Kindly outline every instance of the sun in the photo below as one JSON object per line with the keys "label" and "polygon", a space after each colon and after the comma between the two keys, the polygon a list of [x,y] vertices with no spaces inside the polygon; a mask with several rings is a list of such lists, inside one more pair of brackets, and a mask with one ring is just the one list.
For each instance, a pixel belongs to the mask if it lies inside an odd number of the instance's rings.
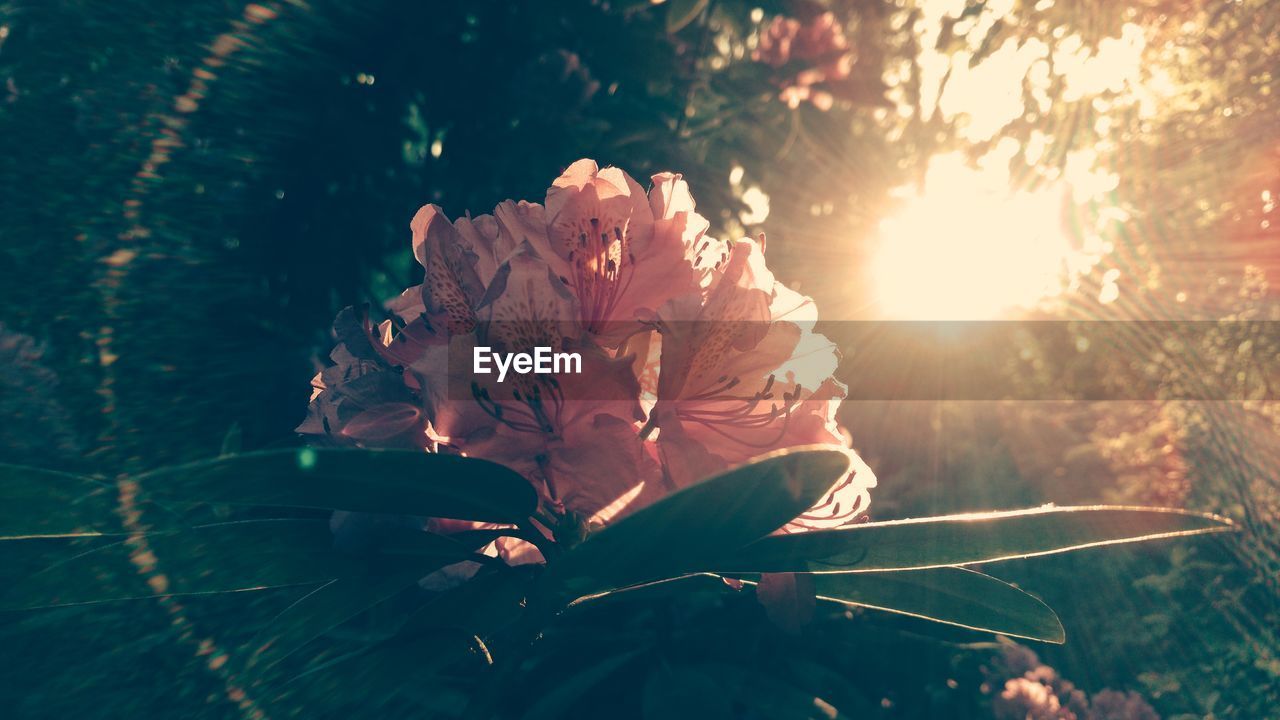
{"label": "sun", "polygon": [[1010,191],[1006,171],[1000,167],[972,168],[956,153],[932,158],[922,189],[896,191],[903,202],[895,213],[881,222],[871,272],[875,302],[882,317],[898,320],[987,320],[1008,317],[1019,308],[1028,308],[1063,291],[1075,252],[1064,228],[1064,194],[1058,186],[1032,191]]}

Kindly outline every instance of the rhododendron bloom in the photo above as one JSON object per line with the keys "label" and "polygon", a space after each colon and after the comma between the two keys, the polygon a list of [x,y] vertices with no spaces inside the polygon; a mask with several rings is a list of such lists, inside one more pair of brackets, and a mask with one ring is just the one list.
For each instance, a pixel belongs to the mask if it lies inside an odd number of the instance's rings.
{"label": "rhododendron bloom", "polygon": [[855,57],[837,17],[831,12],[825,12],[805,22],[784,16],[776,16],[760,32],[758,45],[752,58],[776,68],[792,65],[799,66],[794,74],[785,78],[779,97],[794,109],[807,100],[823,111],[831,108],[834,101],[829,85],[849,78],[854,64]]}
{"label": "rhododendron bloom", "polygon": [[429,326],[438,331],[452,334],[469,332],[476,324],[476,307],[482,299],[484,289],[476,272],[474,256],[464,244],[461,235],[435,205],[428,205],[419,210],[411,224],[415,257],[426,271],[421,291],[425,312],[424,316]]}
{"label": "rhododendron bloom", "polygon": [[[298,431],[361,447],[415,447],[427,452],[458,453],[502,463],[527,478],[541,497],[537,520],[548,537],[570,536],[776,448],[816,444],[848,444],[834,417],[845,388],[832,378],[839,357],[831,343],[813,332],[814,302],[779,283],[765,265],[761,246],[749,239],[730,245],[710,237],[686,183],[676,173],[655,174],[648,192],[623,171],[582,160],[571,165],[549,188],[544,205],[504,200],[491,214],[449,220],[436,205],[423,206],[411,223],[414,255],[423,268],[423,281],[386,304],[393,317],[375,326],[361,313],[345,310],[334,327],[340,343],[316,380],[310,415]],[[846,524],[865,511],[874,475],[861,463],[818,504],[785,528],[790,531]],[[581,357],[580,372],[477,374],[470,360],[477,347],[500,353],[572,351]],[[511,562],[538,561],[541,555],[523,540],[507,538],[483,551]],[[426,527],[445,533],[479,526],[432,518]]]}
{"label": "rhododendron bloom", "polygon": [[[438,348],[425,346],[423,356],[407,365],[422,389],[421,398],[430,424],[430,438],[462,453],[499,462],[529,477],[552,512],[592,517],[643,482],[653,469],[632,426],[640,417],[638,385],[630,368],[631,360],[611,357],[587,338],[581,325],[576,298],[556,279],[547,263],[525,244],[497,267],[474,314],[473,331],[451,338],[452,361],[445,359]],[[495,375],[476,376],[468,359],[476,346],[489,346],[504,352],[526,351],[536,347],[576,351],[583,359],[581,372],[550,376],[516,375],[500,383]]]}
{"label": "rhododendron bloom", "polygon": [[337,444],[370,447],[402,448],[427,447],[426,419],[411,390],[405,386],[400,373],[379,354],[380,344],[369,335],[367,322],[349,308],[340,313],[334,324],[334,330],[340,341],[329,356],[333,364],[317,373],[312,382],[312,393],[308,417],[297,429],[302,433],[327,437]]}
{"label": "rhododendron bloom", "polygon": [[[653,421],[659,432],[656,442],[670,489],[683,487],[745,461],[769,449],[815,444],[846,444],[834,417],[845,388],[831,377],[839,359],[834,345],[811,329],[817,315],[813,302],[779,283],[765,266],[762,248],[750,239],[737,242],[704,302],[692,295],[669,303],[658,314],[662,338]],[[831,527],[853,521],[869,504],[868,489],[876,484],[875,476],[859,460],[855,469],[819,505],[796,520],[792,527]]]}
{"label": "rhododendron bloom", "polygon": [[537,227],[537,213],[527,207],[521,216],[535,224],[523,223],[528,239],[577,297],[584,329],[598,336],[604,346],[615,347],[629,336],[641,330],[640,322],[669,299],[697,289],[705,271],[694,268],[695,250],[709,224],[695,212],[693,198],[681,177],[667,172],[654,176],[652,189],[647,195],[635,180],[618,168],[599,169],[593,160],[580,160],[569,167],[548,190],[542,219],[546,227]]}

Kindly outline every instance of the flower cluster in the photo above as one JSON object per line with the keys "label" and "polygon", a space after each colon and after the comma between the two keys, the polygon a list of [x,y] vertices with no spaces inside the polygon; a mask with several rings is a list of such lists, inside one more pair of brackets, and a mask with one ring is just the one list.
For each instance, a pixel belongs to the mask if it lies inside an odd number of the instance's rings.
{"label": "flower cluster", "polygon": [[[540,520],[549,534],[586,529],[772,449],[813,444],[848,444],[834,417],[845,388],[832,377],[839,357],[833,344],[813,331],[815,303],[778,282],[765,265],[762,243],[747,239],[730,244],[707,236],[708,224],[697,212],[687,184],[675,173],[654,174],[648,192],[626,173],[583,159],[570,166],[550,187],[543,203],[504,201],[491,214],[450,220],[434,205],[423,207],[411,221],[414,255],[423,268],[423,281],[386,305],[393,318],[376,325],[363,313],[349,308],[337,317],[333,364],[316,375],[309,416],[298,431],[361,447],[407,447],[479,457],[506,465],[526,477],[541,495]],[[501,384],[458,359],[480,345],[512,353],[543,347],[580,354],[581,372],[517,376]],[[787,530],[844,525],[865,512],[875,475],[861,463],[818,505],[798,518]]]}
{"label": "flower cluster", "polygon": [[787,16],[776,16],[760,30],[758,45],[753,53],[753,59],[775,68],[797,65],[801,68],[785,79],[779,98],[794,109],[807,100],[820,110],[829,110],[835,102],[830,85],[849,78],[856,59],[840,23],[833,12],[824,12],[805,22]]}
{"label": "flower cluster", "polygon": [[1003,686],[992,700],[993,717],[997,720],[1158,720],[1158,714],[1138,693],[1103,690],[1090,697],[1056,672],[1054,668],[1041,663],[1036,653],[1025,647],[1009,643],[986,671],[987,681],[983,687],[984,692],[990,692],[1003,681]]}

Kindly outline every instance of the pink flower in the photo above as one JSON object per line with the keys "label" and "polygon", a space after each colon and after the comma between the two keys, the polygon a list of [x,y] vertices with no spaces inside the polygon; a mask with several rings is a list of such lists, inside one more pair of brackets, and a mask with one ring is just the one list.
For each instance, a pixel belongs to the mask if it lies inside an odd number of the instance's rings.
{"label": "pink flower", "polygon": [[767,64],[775,68],[780,68],[792,60],[792,46],[801,28],[800,20],[784,16],[778,15],[760,29],[758,44],[753,52],[752,57],[755,61]]}
{"label": "pink flower", "polygon": [[476,258],[465,244],[457,228],[445,218],[437,206],[427,205],[419,210],[411,224],[415,257],[426,271],[421,291],[428,326],[437,332],[456,334],[469,332],[476,324],[476,307],[482,298],[485,289],[475,268]]}
{"label": "pink flower", "polygon": [[994,658],[991,666],[982,668],[988,680],[982,685],[984,694],[1003,681],[1003,689],[992,701],[993,716],[999,720],[1158,720],[1158,715],[1141,695],[1104,689],[1090,697],[1068,680],[1060,676],[1055,669],[1042,663],[1034,652],[1020,645],[1007,643],[1002,653]]}
{"label": "pink flower", "polygon": [[[415,255],[424,266],[424,282],[387,304],[398,322],[384,321],[376,331],[345,312],[339,334],[344,340],[333,353],[334,366],[318,374],[311,415],[298,431],[371,446],[393,443],[430,449],[438,446],[503,463],[525,475],[539,489],[550,512],[590,518],[604,511],[619,512],[620,502],[656,473],[635,429],[641,416],[638,389],[629,358],[616,358],[597,346],[583,328],[579,301],[522,233],[526,222],[536,227],[543,213],[537,205],[503,203],[495,217],[485,216],[451,222],[433,205],[422,208],[412,222]],[[502,352],[528,351],[539,346],[579,352],[583,358],[582,373],[550,377],[527,375],[510,378],[501,388],[492,377],[477,381],[470,365],[471,349],[481,344]]]}
{"label": "pink flower", "polygon": [[[658,430],[656,444],[668,489],[682,488],[771,449],[814,444],[847,444],[833,416],[844,394],[844,387],[832,378],[839,357],[831,342],[811,330],[816,314],[812,301],[779,284],[765,266],[762,250],[754,241],[736,242],[724,267],[718,270],[705,302],[696,294],[671,301],[657,312],[661,346],[656,393],[650,421]],[[792,530],[846,525],[866,510],[875,477],[862,463],[821,502],[787,527]]]}
{"label": "pink flower", "polygon": [[1062,707],[1058,697],[1050,686],[1029,678],[1016,678],[1007,681],[1004,689],[993,705],[994,717],[1012,720],[1078,720],[1077,715]]}
{"label": "pink flower", "polygon": [[795,64],[801,68],[781,81],[783,86],[779,97],[794,109],[807,100],[823,111],[831,108],[835,99],[827,85],[848,79],[853,69],[855,58],[841,25],[834,13],[825,12],[805,22],[783,16],[776,16],[760,31],[758,47],[753,51],[753,59],[777,68]]}
{"label": "pink flower", "polygon": [[[425,378],[427,411],[432,423],[432,437],[460,452],[500,462],[524,474],[538,488],[551,512],[591,517],[607,508],[641,484],[652,470],[634,426],[641,416],[638,387],[629,358],[615,358],[596,346],[582,329],[577,300],[552,273],[549,265],[526,244],[496,269],[479,312],[474,333],[454,340],[447,376],[439,365],[425,370],[435,374]],[[494,375],[476,376],[471,365],[472,349],[479,344],[501,352],[526,352],[538,347],[577,352],[582,358],[581,373],[513,376],[500,384]]]}
{"label": "pink flower", "polygon": [[1142,696],[1134,692],[1122,692],[1106,689],[1092,695],[1090,712],[1088,716],[1089,720],[1159,720],[1159,716],[1151,706]]}
{"label": "pink flower", "polygon": [[[479,457],[504,464],[527,478],[541,497],[538,521],[547,537],[571,536],[780,446],[848,443],[834,416],[845,390],[832,376],[839,358],[832,343],[811,329],[817,315],[812,301],[779,283],[765,265],[762,246],[748,239],[730,246],[705,235],[708,226],[679,174],[654,174],[648,193],[623,171],[580,159],[561,175],[547,192],[545,205],[504,200],[491,214],[450,220],[433,204],[421,208],[411,223],[414,255],[423,267],[423,281],[386,304],[391,318],[374,327],[364,314],[347,309],[334,325],[339,344],[315,381],[310,414],[298,431],[364,447],[407,447]],[[817,504],[784,529],[794,531],[847,524],[865,513],[875,476],[861,463]],[[495,376],[475,373],[471,358],[479,346],[504,355],[544,347],[581,356],[581,372]],[[525,541],[508,538],[484,551],[512,562],[539,561],[540,555]],[[438,531],[454,526],[433,518]]]}
{"label": "pink flower", "polygon": [[430,445],[426,433],[427,422],[412,393],[404,385],[399,373],[379,355],[377,340],[371,340],[367,320],[350,308],[341,312],[333,325],[340,342],[329,355],[334,364],[320,371],[312,380],[312,393],[308,417],[296,430],[301,433],[329,437],[334,444],[368,447],[426,448]]}
{"label": "pink flower", "polygon": [[693,199],[681,176],[665,172],[652,177],[653,186],[647,195],[635,180],[618,168],[599,169],[594,160],[582,159],[570,166],[547,191],[545,209],[530,205],[499,207],[499,220],[529,242],[578,299],[583,327],[598,337],[603,346],[613,348],[642,329],[641,321],[670,299],[698,289],[706,270],[695,268],[696,250],[709,224],[695,212]]}

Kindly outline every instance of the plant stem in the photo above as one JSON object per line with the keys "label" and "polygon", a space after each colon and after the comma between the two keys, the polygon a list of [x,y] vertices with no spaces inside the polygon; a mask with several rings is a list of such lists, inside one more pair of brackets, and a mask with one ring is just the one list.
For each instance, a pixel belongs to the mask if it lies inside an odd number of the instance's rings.
{"label": "plant stem", "polygon": [[546,562],[550,562],[552,558],[558,556],[560,548],[556,543],[546,537],[530,519],[526,519],[524,522],[520,523],[516,531],[508,533],[509,536],[525,540],[537,547]]}
{"label": "plant stem", "polygon": [[459,720],[488,720],[492,718],[500,700],[510,683],[518,674],[520,668],[541,633],[544,626],[556,613],[546,611],[546,606],[531,599],[530,607],[524,613],[513,630],[513,642],[510,651],[495,662],[494,671],[486,685],[474,694]]}
{"label": "plant stem", "polygon": [[639,434],[642,441],[647,440],[654,430],[658,427],[656,418],[652,413],[644,426],[640,429]]}

